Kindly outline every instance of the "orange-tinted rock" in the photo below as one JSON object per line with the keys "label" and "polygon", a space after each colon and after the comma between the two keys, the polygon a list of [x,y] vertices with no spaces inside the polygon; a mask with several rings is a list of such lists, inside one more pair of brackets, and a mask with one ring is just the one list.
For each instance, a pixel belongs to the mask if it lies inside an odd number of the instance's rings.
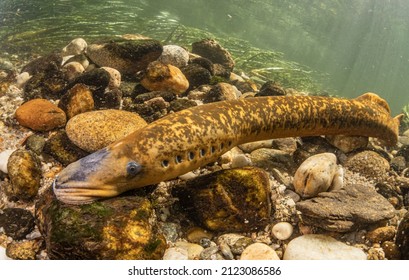
{"label": "orange-tinted rock", "polygon": [[93,94],[89,87],[83,84],[77,84],[71,88],[65,95],[63,95],[58,106],[65,111],[68,119],[72,118],[76,115],[86,112],[94,110],[94,103]]}
{"label": "orange-tinted rock", "polygon": [[189,83],[185,76],[180,69],[172,65],[166,65],[162,63],[156,61],[149,64],[144,77],[141,81],[142,86],[151,91],[168,91],[172,92],[176,94],[181,94],[185,92],[189,87]]}
{"label": "orange-tinted rock", "polygon": [[20,125],[24,126],[36,131],[47,131],[64,126],[66,122],[66,116],[63,110],[62,110],[55,105],[49,101],[44,99],[33,99],[23,104],[17,109],[15,114],[16,118]]}

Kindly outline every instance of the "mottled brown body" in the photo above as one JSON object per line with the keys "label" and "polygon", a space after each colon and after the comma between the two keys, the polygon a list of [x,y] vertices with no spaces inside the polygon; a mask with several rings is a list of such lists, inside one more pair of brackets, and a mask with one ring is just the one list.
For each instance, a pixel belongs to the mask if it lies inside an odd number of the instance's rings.
{"label": "mottled brown body", "polygon": [[[219,156],[238,144],[266,139],[297,136],[330,135],[338,134],[368,136],[382,138],[388,146],[395,144],[398,136],[399,118],[391,118],[389,108],[386,102],[374,94],[367,94],[351,100],[313,96],[286,96],[251,98],[213,103],[192,108],[175,113],[158,120],[100,151],[72,164],[62,171],[55,183],[54,189],[58,198],[68,203],[86,203],[101,197],[113,196],[127,190],[161,182],[175,177],[217,160]],[[138,170],[130,175],[126,165],[130,163]]]}

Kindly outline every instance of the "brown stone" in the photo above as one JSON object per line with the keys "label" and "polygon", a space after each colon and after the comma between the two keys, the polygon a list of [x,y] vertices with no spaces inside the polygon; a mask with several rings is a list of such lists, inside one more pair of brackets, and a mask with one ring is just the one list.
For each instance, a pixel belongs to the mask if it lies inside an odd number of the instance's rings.
{"label": "brown stone", "polygon": [[151,91],[168,91],[172,92],[176,94],[181,94],[185,92],[189,87],[189,82],[179,68],[172,65],[166,65],[162,63],[156,61],[149,64],[144,77],[141,81],[141,85],[147,89]]}
{"label": "brown stone", "polygon": [[62,110],[55,105],[49,101],[44,99],[33,99],[21,105],[16,111],[15,116],[20,125],[24,126],[36,131],[47,131],[62,127],[66,124],[66,116],[63,110]]}
{"label": "brown stone", "polygon": [[257,168],[251,167],[226,170],[222,170],[206,175],[195,178],[186,182],[186,187],[175,188],[175,195],[179,197],[181,205],[185,210],[184,211],[190,214],[191,218],[208,229],[218,231],[230,231],[241,232],[263,228],[270,222],[271,214],[270,187],[268,175],[264,170]]}
{"label": "brown stone", "polygon": [[319,193],[317,197],[296,203],[296,207],[302,214],[302,219],[305,224],[322,228],[329,231],[346,232],[361,228],[373,224],[384,222],[394,217],[395,213],[394,207],[382,196],[373,189],[367,186],[358,185],[345,185],[344,189],[327,192]]}
{"label": "brown stone", "polygon": [[58,106],[65,111],[68,119],[70,119],[76,115],[86,112],[94,110],[94,103],[92,91],[84,84],[76,84],[62,97]]}

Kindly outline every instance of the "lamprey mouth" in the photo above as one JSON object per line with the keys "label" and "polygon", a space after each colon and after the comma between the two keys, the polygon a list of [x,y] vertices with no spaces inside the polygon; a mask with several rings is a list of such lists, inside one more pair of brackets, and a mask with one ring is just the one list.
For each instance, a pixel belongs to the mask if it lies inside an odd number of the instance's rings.
{"label": "lamprey mouth", "polygon": [[107,198],[116,196],[120,193],[117,191],[115,186],[105,185],[98,185],[98,187],[94,187],[86,182],[76,181],[77,182],[70,181],[69,186],[63,183],[59,183],[58,175],[53,182],[52,186],[54,193],[58,200],[68,204],[74,204],[78,205],[91,203],[99,199],[103,198]]}

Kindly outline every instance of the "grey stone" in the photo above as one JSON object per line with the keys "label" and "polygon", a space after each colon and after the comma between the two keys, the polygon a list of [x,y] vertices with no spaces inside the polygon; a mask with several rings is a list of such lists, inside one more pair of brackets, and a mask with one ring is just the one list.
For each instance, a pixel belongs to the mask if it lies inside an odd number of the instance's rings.
{"label": "grey stone", "polygon": [[317,197],[297,203],[296,206],[297,210],[301,211],[303,220],[305,224],[319,227],[329,231],[346,232],[361,228],[367,225],[382,222],[390,219],[394,217],[394,207],[384,197],[380,195],[373,189],[363,185],[348,185],[340,190],[320,193]]}

